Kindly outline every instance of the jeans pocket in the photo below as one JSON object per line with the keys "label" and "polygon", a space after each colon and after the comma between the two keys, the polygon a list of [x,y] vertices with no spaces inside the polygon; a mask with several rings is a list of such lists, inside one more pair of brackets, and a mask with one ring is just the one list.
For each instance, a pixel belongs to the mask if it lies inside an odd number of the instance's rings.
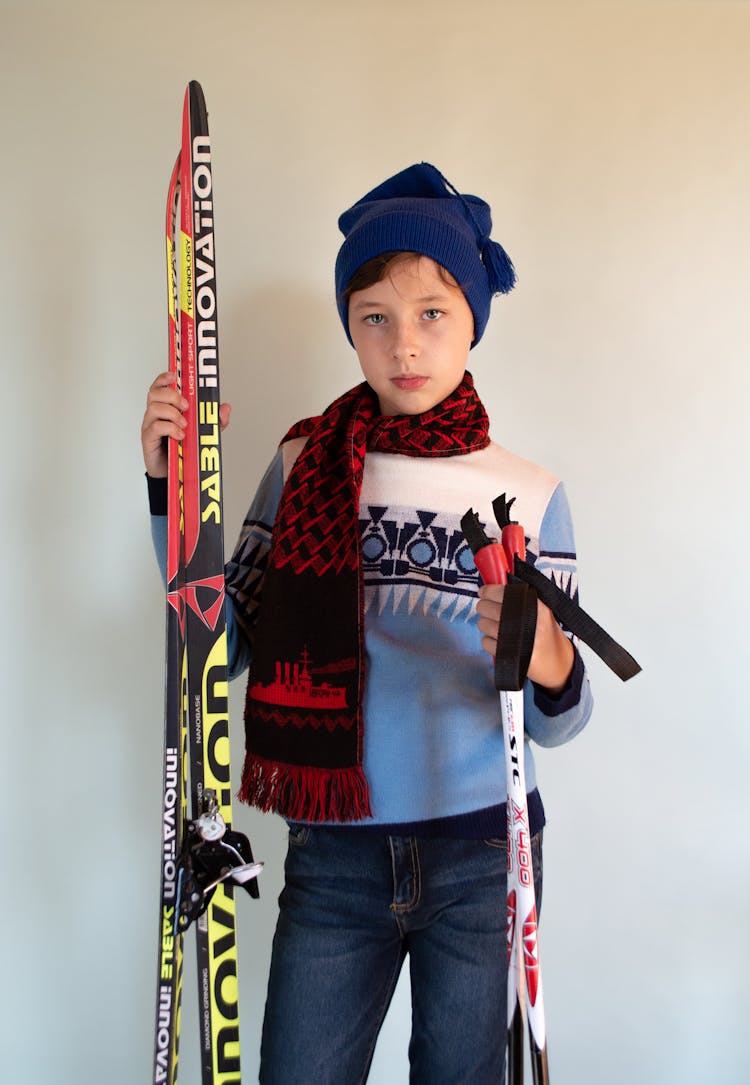
{"label": "jeans pocket", "polygon": [[309,841],[311,833],[311,828],[309,825],[294,823],[288,824],[289,838],[289,847],[304,847]]}
{"label": "jeans pocket", "polygon": [[505,851],[506,849],[506,842],[505,838],[489,838],[483,840],[483,844],[487,846]]}

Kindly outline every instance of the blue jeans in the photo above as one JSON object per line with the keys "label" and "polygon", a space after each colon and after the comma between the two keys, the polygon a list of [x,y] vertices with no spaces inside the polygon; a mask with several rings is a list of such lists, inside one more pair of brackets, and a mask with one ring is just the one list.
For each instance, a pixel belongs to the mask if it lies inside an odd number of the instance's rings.
{"label": "blue jeans", "polygon": [[[260,1083],[267,1085],[359,1085],[367,1079],[375,1045],[405,957],[409,956],[412,1002],[412,1030],[409,1052],[411,1085],[499,1085],[504,1079],[506,1036],[506,856],[505,842],[383,836],[351,830],[292,826],[285,868],[286,883],[279,900],[280,911],[274,943],[262,1043]],[[541,901],[541,832],[531,840],[537,897]]]}

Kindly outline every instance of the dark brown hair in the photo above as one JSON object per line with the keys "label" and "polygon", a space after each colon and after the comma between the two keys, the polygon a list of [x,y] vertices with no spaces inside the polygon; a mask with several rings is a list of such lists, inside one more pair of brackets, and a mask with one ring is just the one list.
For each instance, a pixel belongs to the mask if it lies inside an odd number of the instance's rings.
{"label": "dark brown hair", "polygon": [[[403,263],[425,255],[417,252],[399,250],[380,254],[367,261],[357,269],[341,295],[341,302],[347,302],[353,293],[367,288],[385,279],[393,268]],[[446,284],[455,286],[459,285],[451,274],[439,263],[435,262],[441,277]]]}

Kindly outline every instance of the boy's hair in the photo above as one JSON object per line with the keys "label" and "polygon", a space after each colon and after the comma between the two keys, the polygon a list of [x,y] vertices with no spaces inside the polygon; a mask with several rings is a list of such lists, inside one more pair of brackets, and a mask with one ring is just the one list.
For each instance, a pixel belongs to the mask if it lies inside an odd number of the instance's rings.
{"label": "boy's hair", "polygon": [[[391,271],[399,265],[420,258],[422,254],[411,251],[398,250],[380,254],[370,259],[357,269],[339,298],[339,304],[343,303],[347,306],[352,294],[382,281],[387,278]],[[447,269],[436,263],[437,270],[441,278],[447,285],[456,286],[461,286]]]}
{"label": "boy's hair", "polygon": [[335,275],[338,310],[347,335],[351,341],[348,323],[348,303],[354,277],[362,267],[374,258],[396,253],[409,252],[430,257],[450,274],[460,286],[473,313],[475,335],[472,347],[481,338],[489,316],[491,298],[495,293],[508,293],[515,283],[515,274],[511,261],[501,246],[489,238],[492,225],[489,205],[477,197],[460,194],[433,165],[422,163],[410,167],[379,185],[340,216],[339,225],[346,238],[337,255]]}

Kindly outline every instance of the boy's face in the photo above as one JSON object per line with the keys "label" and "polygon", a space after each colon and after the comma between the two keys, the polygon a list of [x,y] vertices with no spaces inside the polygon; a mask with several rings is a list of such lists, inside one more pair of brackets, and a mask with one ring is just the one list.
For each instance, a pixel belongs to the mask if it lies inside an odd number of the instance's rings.
{"label": "boy's face", "polygon": [[430,258],[416,256],[393,265],[385,279],[350,295],[348,312],[349,329],[365,379],[378,395],[381,412],[386,415],[414,415],[431,409],[454,391],[463,378],[474,333],[473,315],[464,295],[453,279]]}

